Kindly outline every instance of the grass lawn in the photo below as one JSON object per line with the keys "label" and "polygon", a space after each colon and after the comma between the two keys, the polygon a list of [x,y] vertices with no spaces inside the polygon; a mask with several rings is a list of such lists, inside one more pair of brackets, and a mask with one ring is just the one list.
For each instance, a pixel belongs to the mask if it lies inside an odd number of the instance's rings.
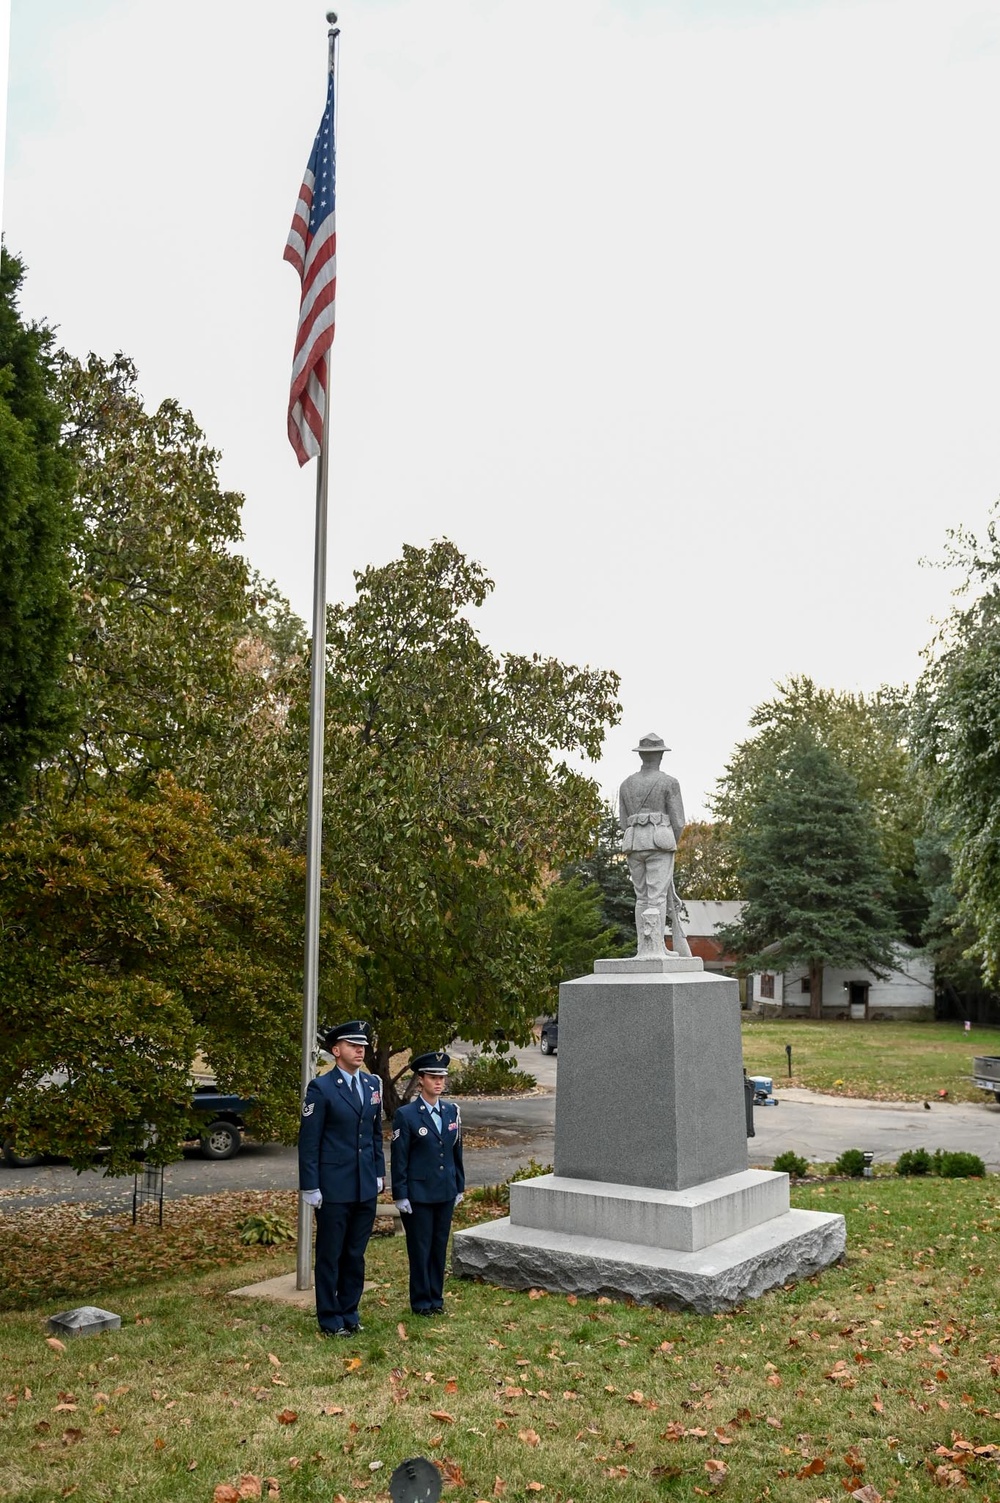
{"label": "grass lawn", "polygon": [[[821,1499],[931,1499],[952,1488],[972,1501],[1000,1496],[1000,1333],[995,1250],[1000,1227],[1000,1181],[884,1181],[798,1186],[794,1203],[847,1214],[847,1264],[726,1316],[700,1317],[595,1300],[520,1294],[449,1280],[444,1318],[412,1320],[405,1306],[405,1249],[399,1237],[372,1240],[363,1335],[349,1342],[321,1340],[311,1318],[284,1306],[228,1300],[226,1290],[292,1265],[287,1252],[220,1268],[233,1234],[224,1204],[216,1206],[216,1232],[203,1220],[200,1258],[212,1271],[167,1274],[187,1262],[186,1203],[168,1205],[168,1227],[145,1230],[146,1261],[123,1245],[121,1277],[110,1276],[103,1242],[88,1253],[88,1228],[81,1220],[70,1267],[44,1228],[45,1215],[0,1222],[19,1244],[5,1271],[8,1301],[32,1304],[4,1315],[0,1343],[0,1497],[24,1503],[129,1499],[205,1503],[248,1497],[385,1503],[392,1466],[415,1452],[433,1457],[445,1474],[445,1498],[637,1503],[702,1497],[816,1503]],[[120,1311],[124,1329],[54,1349],[46,1343],[44,1317],[70,1300]],[[33,1295],[27,1266],[45,1269],[54,1257],[64,1298]],[[114,1242],[102,1217],[89,1230]],[[104,1279],[94,1282],[87,1270],[92,1256]],[[157,1282],[122,1284],[158,1271]]]}
{"label": "grass lawn", "polygon": [[[773,1075],[776,1088],[790,1084],[833,1094],[879,1100],[922,1100],[937,1097],[943,1089],[953,1101],[989,1101],[989,1097],[962,1077],[971,1073],[974,1054],[1000,1054],[1000,1030],[979,1027],[966,1034],[961,1023],[865,1022],[743,1018],[744,1062],[750,1074]],[[787,1077],[786,1043],[792,1046],[792,1078]]]}

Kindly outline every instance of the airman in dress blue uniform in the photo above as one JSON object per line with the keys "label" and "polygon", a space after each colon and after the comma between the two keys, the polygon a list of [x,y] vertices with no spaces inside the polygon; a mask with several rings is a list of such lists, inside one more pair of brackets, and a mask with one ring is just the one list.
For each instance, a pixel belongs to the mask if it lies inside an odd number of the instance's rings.
{"label": "airman in dress blue uniform", "polygon": [[360,1068],[368,1039],[367,1025],[357,1019],[328,1031],[323,1046],[334,1058],[335,1068],[309,1082],[303,1106],[298,1143],[300,1193],[316,1210],[315,1286],[317,1315],[321,1331],[330,1336],[350,1336],[361,1330],[358,1309],[364,1283],[364,1255],[374,1222],[377,1198],[384,1185],[385,1168],[382,1135],[381,1081]]}
{"label": "airman in dress blue uniform", "polygon": [[450,1057],[446,1052],[424,1053],[411,1060],[411,1069],[417,1074],[420,1090],[416,1099],[398,1108],[394,1116],[391,1151],[392,1195],[402,1217],[408,1253],[410,1306],[414,1314],[426,1317],[443,1311],[443,1291],[447,1245],[454,1207],[462,1201],[465,1183],[459,1107],[440,1098],[446,1085]]}

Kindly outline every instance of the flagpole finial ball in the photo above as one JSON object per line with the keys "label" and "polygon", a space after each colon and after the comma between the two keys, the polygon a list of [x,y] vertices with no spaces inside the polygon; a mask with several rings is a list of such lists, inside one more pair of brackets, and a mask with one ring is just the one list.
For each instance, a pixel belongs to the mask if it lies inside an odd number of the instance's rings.
{"label": "flagpole finial ball", "polygon": [[326,19],[329,24],[336,25],[338,18],[337,13],[333,11],[326,12]]}

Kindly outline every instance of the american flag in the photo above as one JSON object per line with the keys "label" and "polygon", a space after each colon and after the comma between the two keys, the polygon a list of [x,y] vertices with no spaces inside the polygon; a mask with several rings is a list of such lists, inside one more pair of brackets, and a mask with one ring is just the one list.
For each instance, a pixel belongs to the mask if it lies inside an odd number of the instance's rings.
{"label": "american flag", "polygon": [[283,257],[299,272],[302,290],[291,383],[288,423],[289,438],[301,465],[320,453],[328,390],[328,353],[334,338],[336,278],[334,78],[330,72],[326,106],[304,176]]}

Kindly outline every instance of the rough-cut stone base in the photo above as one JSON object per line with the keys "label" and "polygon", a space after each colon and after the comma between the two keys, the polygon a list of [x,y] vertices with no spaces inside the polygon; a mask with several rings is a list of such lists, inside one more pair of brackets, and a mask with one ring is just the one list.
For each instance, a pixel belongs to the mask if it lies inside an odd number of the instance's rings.
{"label": "rough-cut stone base", "polygon": [[695,1252],[682,1252],[510,1224],[507,1219],[454,1234],[452,1272],[462,1277],[483,1279],[509,1289],[542,1288],[552,1292],[622,1298],[708,1313],[730,1309],[773,1288],[809,1276],[834,1263],[844,1252],[847,1237],[843,1216],[792,1209],[785,1214]]}

